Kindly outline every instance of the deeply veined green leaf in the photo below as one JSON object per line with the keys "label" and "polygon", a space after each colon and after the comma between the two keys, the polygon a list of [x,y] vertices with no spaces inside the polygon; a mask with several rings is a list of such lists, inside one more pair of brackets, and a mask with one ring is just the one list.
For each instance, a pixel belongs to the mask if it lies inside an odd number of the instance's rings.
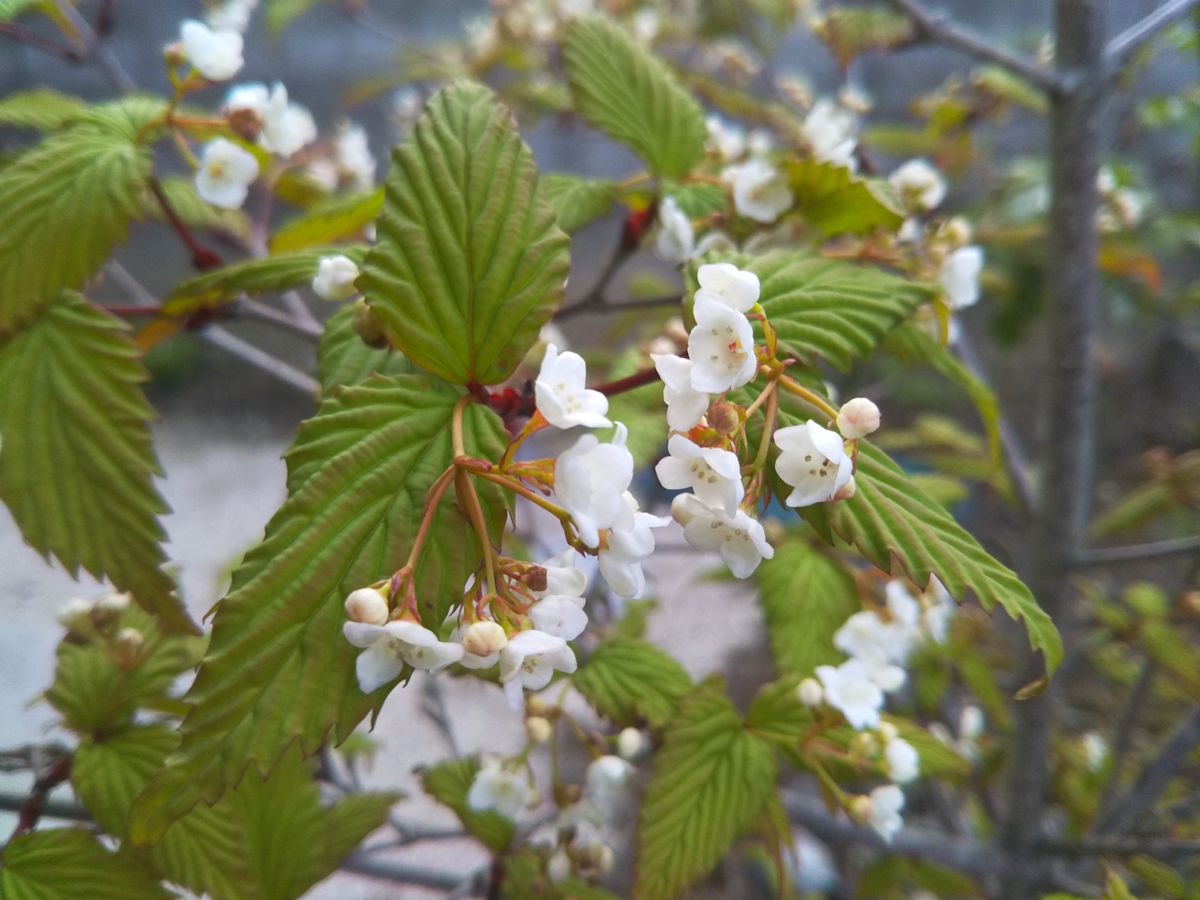
{"label": "deeply veined green leaf", "polygon": [[699,219],[725,211],[728,206],[728,194],[723,186],[704,182],[664,185],[664,193],[675,201],[681,211],[690,219]]}
{"label": "deeply veined green leaf", "polygon": [[515,832],[514,823],[494,810],[474,810],[468,804],[467,797],[475,777],[481,766],[479,758],[472,756],[445,761],[421,771],[420,776],[423,788],[431,796],[454,811],[462,823],[465,830],[494,852],[499,853],[505,850],[511,842]]}
{"label": "deeply veined green leaf", "polygon": [[374,373],[385,375],[414,374],[414,367],[399,351],[389,348],[379,349],[368,346],[353,329],[353,308],[347,304],[327,320],[317,348],[317,377],[323,392],[328,392],[337,386],[358,384]]}
{"label": "deeply veined green leaf", "polygon": [[546,198],[556,215],[558,226],[567,233],[572,233],[606,214],[614,203],[617,193],[616,185],[611,181],[588,179],[562,173],[550,173],[542,176],[542,188]]}
{"label": "deeply veined green leaf", "polygon": [[365,226],[377,218],[383,207],[384,190],[380,187],[369,192],[340,197],[318,205],[279,227],[271,238],[270,247],[272,253],[277,254],[327,244],[335,241],[357,238]]}
{"label": "deeply veined green leaf", "polygon": [[441,89],[429,102],[409,139],[395,149],[387,181],[384,210],[377,227],[378,243],[367,256],[359,283],[391,342],[418,366],[454,383],[498,384],[513,372],[560,301],[567,273],[569,240],[555,224],[554,213],[540,189],[532,154],[513,128],[511,115],[485,86],[461,80]]}
{"label": "deeply veined green leaf", "polygon": [[777,547],[774,558],[763,562],[755,573],[760,590],[760,602],[763,608],[774,661],[778,672],[810,676],[816,666],[840,662],[843,655],[833,647],[833,635],[861,606],[854,577],[841,563],[798,540],[792,540]]}
{"label": "deeply veined green leaf", "polygon": [[64,828],[34,831],[14,837],[5,845],[0,862],[0,896],[6,900],[61,900],[65,898],[92,897],[119,898],[123,900],[165,900],[173,895],[158,884],[155,878],[133,860],[105,849],[90,832],[81,828]]}
{"label": "deeply veined green leaf", "polygon": [[612,638],[599,645],[574,676],[573,683],[595,709],[616,725],[623,726],[645,723],[655,727],[661,726],[671,718],[682,699],[693,687],[692,680],[677,660],[650,643],[633,638]]}
{"label": "deeply veined green leaf", "polygon": [[678,178],[688,174],[703,155],[706,135],[703,111],[695,99],[682,88],[669,68],[609,19],[593,16],[571,24],[562,51],[575,103],[582,118],[628,146],[659,176]]}
{"label": "deeply veined green leaf", "polygon": [[801,678],[793,673],[760,687],[747,711],[745,725],[749,731],[784,752],[793,751],[802,735],[813,723],[813,712],[799,702],[796,689]]}
{"label": "deeply veined green leaf", "polygon": [[639,815],[636,839],[637,865],[634,895],[643,900],[671,899],[718,863],[734,840],[755,821],[774,791],[775,761],[770,747],[747,730],[718,682],[708,681],[687,696],[666,728],[663,745],[656,756]]}
{"label": "deeply veined green leaf", "polygon": [[148,424],[153,414],[139,387],[148,377],[122,324],[76,294],[65,291],[30,324],[0,344],[0,497],[10,510],[26,542],[44,555],[53,554],[73,576],[82,568],[97,577],[107,577],[119,590],[131,592],[142,606],[175,630],[197,630],[174,593],[174,584],[162,568],[167,559],[160,546],[165,534],[157,517],[168,510],[152,482],[160,470],[152,448]]}
{"label": "deeply veined green leaf", "polygon": [[926,288],[880,270],[794,251],[777,251],[741,264],[758,274],[761,284],[760,302],[777,335],[783,351],[810,363],[818,356],[841,370],[849,369],[853,361],[866,358],[887,333],[907,318],[917,306],[930,298]]}
{"label": "deeply veined green leaf", "polygon": [[877,229],[896,230],[904,220],[904,212],[885,183],[870,180],[853,174],[846,167],[811,159],[787,161],[785,167],[789,186],[796,199],[795,208],[809,225],[828,235],[844,233],[865,234]]}
{"label": "deeply veined green leaf", "polygon": [[28,321],[63,288],[77,288],[106,257],[112,244],[125,239],[128,221],[139,213],[141,190],[151,166],[149,151],[133,143],[134,129],[111,111],[106,119],[76,125],[47,137],[33,148],[0,168],[0,318],[0,335]]}
{"label": "deeply veined green leaf", "polygon": [[[39,88],[30,90],[13,92],[0,100],[0,125],[46,131],[61,128],[78,117],[88,107],[81,99],[47,88]],[[4,18],[0,12],[0,21]]]}
{"label": "deeply veined green leaf", "polygon": [[[343,740],[368,711],[381,705],[391,686],[363,695],[354,676],[355,649],[342,637],[343,599],[352,590],[387,577],[404,564],[420,521],[426,491],[452,461],[451,422],[459,392],[429,376],[372,377],[361,385],[334,390],[301,429],[288,454],[288,499],[268,524],[264,541],[252,550],[235,576],[231,591],[218,605],[210,648],[188,697],[194,706],[182,725],[183,743],[136,803],[132,835],[142,846],[157,841],[167,826],[202,798],[213,803],[228,785],[237,784],[249,764],[266,771],[289,745],[298,742],[304,753],[313,753],[330,732]],[[416,569],[416,597],[423,621],[438,628],[479,562],[479,547],[467,522],[449,497],[439,505]],[[466,453],[496,460],[508,440],[501,421],[489,410],[471,403],[462,417]],[[477,486],[494,541],[508,512],[504,495],[485,484]]]}

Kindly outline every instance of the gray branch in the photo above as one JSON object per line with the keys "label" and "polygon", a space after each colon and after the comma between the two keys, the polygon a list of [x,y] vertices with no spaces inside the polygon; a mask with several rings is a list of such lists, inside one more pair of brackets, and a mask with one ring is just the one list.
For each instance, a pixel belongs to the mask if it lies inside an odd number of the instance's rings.
{"label": "gray branch", "polygon": [[1076,557],[1076,566],[1097,566],[1149,559],[1193,554],[1200,549],[1200,535],[1183,538],[1171,539],[1143,544],[1118,547],[1081,550]]}
{"label": "gray branch", "polygon": [[318,393],[320,386],[316,379],[254,345],[236,336],[219,326],[208,326],[198,333],[205,340],[285,383],[311,396]]}
{"label": "gray branch", "polygon": [[1112,73],[1117,70],[1139,49],[1152,39],[1163,29],[1198,5],[1200,0],[1169,0],[1156,10],[1120,33],[1108,44],[1105,55],[1107,65]]}

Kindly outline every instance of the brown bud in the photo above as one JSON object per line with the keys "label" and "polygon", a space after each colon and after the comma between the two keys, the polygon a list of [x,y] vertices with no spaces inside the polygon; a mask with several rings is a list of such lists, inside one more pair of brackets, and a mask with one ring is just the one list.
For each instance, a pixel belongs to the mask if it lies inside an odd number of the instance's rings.
{"label": "brown bud", "polygon": [[545,567],[534,565],[529,567],[521,577],[521,581],[531,590],[537,592],[546,590],[547,586],[547,573]]}
{"label": "brown bud", "polygon": [[707,420],[710,427],[721,435],[732,435],[741,427],[744,417],[744,411],[736,404],[724,401],[712,404],[707,413]]}
{"label": "brown bud", "polygon": [[382,349],[388,346],[381,324],[374,312],[362,297],[353,305],[352,322],[353,330],[367,345],[378,349]]}
{"label": "brown bud", "polygon": [[227,116],[228,123],[232,131],[244,140],[251,141],[256,139],[261,129],[262,123],[260,115],[254,109],[244,108],[230,110]]}

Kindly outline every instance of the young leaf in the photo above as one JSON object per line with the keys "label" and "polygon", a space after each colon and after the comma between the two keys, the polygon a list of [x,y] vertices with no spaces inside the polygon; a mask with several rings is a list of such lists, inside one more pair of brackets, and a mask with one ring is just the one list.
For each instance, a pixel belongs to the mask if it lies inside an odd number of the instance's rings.
{"label": "young leaf", "polygon": [[62,128],[79,117],[87,107],[81,99],[47,88],[39,88],[30,90],[14,92],[0,100],[0,125],[46,131]]}
{"label": "young leaf", "polygon": [[560,301],[568,269],[568,238],[555,224],[555,215],[540,189],[532,154],[512,126],[512,116],[485,86],[460,80],[434,94],[409,139],[394,151],[376,245],[367,256],[359,283],[393,344],[421,368],[454,383],[498,384],[513,372]]}
{"label": "young leaf", "polygon": [[542,188],[546,198],[555,213],[559,227],[567,233],[572,233],[606,214],[616,199],[616,186],[613,182],[587,179],[560,173],[551,173],[542,176]]}
{"label": "young leaf", "polygon": [[703,155],[706,135],[703,112],[697,101],[681,87],[668,67],[611,21],[597,16],[573,22],[562,47],[567,74],[579,114],[587,121],[631,148],[657,175],[678,178],[687,175]]}
{"label": "young leaf", "polygon": [[352,323],[354,312],[352,306],[344,306],[325,322],[324,330],[317,348],[317,377],[323,392],[327,393],[337,386],[358,384],[374,373],[385,375],[413,374],[415,370],[399,351],[389,348],[379,349],[368,346],[354,330]]}
{"label": "young leaf", "polygon": [[152,448],[148,424],[153,414],[139,387],[148,377],[122,324],[74,293],[64,292],[24,329],[0,343],[0,492],[26,542],[43,554],[53,554],[74,576],[81,568],[97,577],[107,577],[119,590],[131,592],[142,606],[175,630],[197,630],[174,593],[173,580],[161,569],[167,559],[160,546],[165,534],[157,517],[168,510],[152,482],[160,470]]}
{"label": "young leaf", "polygon": [[0,896],[7,900],[50,900],[75,897],[106,897],[124,900],[166,900],[174,896],[158,884],[155,878],[133,860],[105,849],[90,832],[81,828],[61,828],[35,831],[13,837],[4,848],[0,876]]}
{"label": "young leaf", "polygon": [[797,199],[795,208],[809,225],[829,236],[842,233],[865,234],[877,229],[894,230],[904,221],[904,214],[885,183],[872,181],[852,174],[846,167],[812,159],[787,161],[785,165],[789,186]]}
{"label": "young leaf", "polygon": [[[356,650],[342,636],[344,597],[352,590],[389,576],[405,562],[422,515],[425,494],[452,459],[451,422],[459,391],[428,376],[372,377],[361,385],[335,390],[323,401],[316,416],[303,424],[288,454],[288,499],[268,524],[264,541],[252,550],[235,576],[231,591],[218,605],[210,648],[188,697],[194,706],[182,725],[182,747],[136,802],[132,835],[142,845],[158,841],[166,827],[203,797],[211,803],[253,763],[260,771],[268,770],[288,746],[297,741],[305,753],[313,753],[331,730],[342,740],[370,709],[380,707],[390,687],[364,696],[353,673]],[[479,549],[468,523],[449,497],[440,504],[416,569],[416,596],[423,621],[437,629],[478,563]],[[497,459],[507,440],[502,424],[491,411],[472,403],[464,412],[464,437],[467,454]],[[498,490],[477,486],[494,541],[507,513],[506,499]]]}
{"label": "young leaf", "polygon": [[495,853],[502,853],[511,842],[515,832],[514,823],[494,810],[472,810],[468,804],[467,797],[474,779],[480,768],[480,760],[472,756],[445,761],[421,771],[420,777],[423,788],[431,797],[456,812],[465,830]]}
{"label": "young leaf", "polygon": [[639,817],[636,840],[638,855],[634,895],[645,900],[673,898],[718,862],[735,839],[753,823],[774,791],[775,762],[770,746],[745,729],[719,682],[708,681],[686,697],[666,729],[663,747],[656,755]]}
{"label": "young leaf", "polygon": [[661,726],[672,717],[680,701],[693,687],[691,678],[675,659],[653,645],[637,639],[615,638],[601,643],[574,676],[573,684],[600,714],[620,726],[637,724],[643,720],[652,726]]}
{"label": "young leaf", "polygon": [[341,240],[357,238],[365,226],[375,220],[382,210],[384,193],[382,187],[372,191],[336,198],[320,204],[280,227],[271,238],[270,249],[273,254],[283,253]]}

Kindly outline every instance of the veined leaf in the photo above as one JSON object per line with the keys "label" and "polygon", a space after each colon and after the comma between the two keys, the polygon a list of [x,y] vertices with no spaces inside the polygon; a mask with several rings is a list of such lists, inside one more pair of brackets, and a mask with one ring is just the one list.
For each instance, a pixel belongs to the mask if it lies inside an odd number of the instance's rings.
{"label": "veined leaf", "polygon": [[851,615],[862,608],[853,574],[835,560],[798,540],[792,540],[777,547],[774,559],[764,562],[755,573],[777,672],[809,676],[817,665],[839,663],[843,655],[833,647],[833,635]]}
{"label": "veined leaf", "polygon": [[475,777],[481,767],[479,758],[472,756],[445,761],[420,772],[420,777],[424,790],[435,799],[455,812],[466,831],[495,853],[503,852],[511,842],[515,832],[514,823],[493,810],[474,811],[468,804],[467,797]]}
{"label": "veined leaf", "polygon": [[389,348],[379,349],[368,346],[354,330],[352,323],[354,312],[352,306],[345,305],[325,322],[324,330],[317,348],[317,377],[323,392],[328,393],[338,386],[358,384],[374,373],[385,375],[414,374],[414,367],[399,351]]}
{"label": "veined leaf", "polygon": [[728,206],[728,197],[726,189],[722,186],[704,182],[664,185],[664,193],[673,198],[681,211],[690,219],[700,219],[726,210]]}
{"label": "veined leaf", "polygon": [[120,321],[98,310],[76,293],[64,292],[29,325],[0,344],[0,494],[28,543],[43,555],[52,554],[75,576],[81,568],[97,577],[107,577],[119,590],[132,592],[140,604],[174,630],[197,630],[174,593],[174,584],[162,568],[167,559],[160,546],[165,534],[157,517],[168,509],[153,484],[153,475],[160,473],[148,426],[153,413],[140,388],[147,375]]}
{"label": "veined leaf", "polygon": [[[418,527],[427,490],[452,460],[451,433],[452,412],[460,393],[429,376],[373,377],[360,385],[334,390],[322,403],[316,416],[303,424],[288,454],[288,499],[268,524],[264,541],[252,550],[235,576],[231,591],[218,605],[210,648],[188,697],[194,706],[182,725],[182,745],[135,805],[132,836],[139,845],[155,843],[168,826],[202,798],[213,803],[228,785],[237,784],[250,763],[263,772],[293,743],[312,754],[331,731],[343,740],[368,711],[380,707],[391,686],[364,696],[353,673],[357,650],[342,637],[343,599],[349,591],[389,576],[404,563]],[[465,518],[447,496],[438,507],[416,569],[416,596],[423,621],[438,628],[479,562],[479,547]],[[496,460],[508,440],[501,422],[489,409],[470,403],[462,421],[467,453]],[[504,496],[489,485],[478,485],[485,516],[495,540],[508,510]]]}
{"label": "veined leaf", "polygon": [[93,897],[120,898],[124,900],[166,900],[174,896],[158,884],[156,879],[134,861],[105,849],[90,832],[81,828],[63,828],[34,831],[13,837],[4,848],[0,870],[0,896],[7,900],[56,900],[60,898]]}
{"label": "veined leaf", "polygon": [[694,686],[691,679],[678,661],[653,645],[641,640],[626,638],[613,638],[601,643],[574,676],[573,684],[597,711],[617,725],[624,726],[638,724],[643,720],[655,728],[661,726],[671,718],[682,699]]}
{"label": "veined leaf", "polygon": [[116,105],[103,116],[52,135],[0,169],[0,293],[0,335],[28,321],[63,288],[77,288],[106,257],[112,244],[125,238],[128,221],[139,213],[142,186],[151,169],[149,150],[133,143],[135,129],[114,112]]}
{"label": "veined leaf", "polygon": [[563,48],[567,75],[578,111],[585,120],[631,148],[657,175],[678,178],[688,174],[703,154],[706,135],[703,111],[694,98],[684,90],[667,66],[610,20],[598,16],[575,21],[570,27]]}
{"label": "veined leaf", "polygon": [[639,816],[637,835],[637,871],[633,895],[646,900],[674,897],[718,862],[735,839],[755,821],[774,791],[775,762],[770,746],[745,729],[739,715],[725,696],[719,680],[704,683],[685,699],[666,729],[663,746],[656,755]]}
{"label": "veined leaf", "polygon": [[382,210],[384,193],[381,187],[372,191],[339,197],[316,206],[281,226],[270,239],[271,253],[276,254],[297,250],[341,240],[357,238],[364,227],[376,219]]}
{"label": "veined leaf", "polygon": [[853,174],[846,167],[811,159],[787,161],[785,165],[789,186],[797,199],[795,207],[809,225],[828,235],[844,233],[865,234],[877,229],[896,230],[904,220],[904,214],[885,183],[869,180]]}
{"label": "veined leaf", "polygon": [[616,185],[610,181],[587,179],[560,173],[550,173],[542,176],[542,187],[547,201],[554,210],[559,228],[568,233],[572,233],[606,214],[614,203],[617,193]]}
{"label": "veined leaf", "polygon": [[460,80],[434,94],[409,139],[394,150],[383,213],[378,224],[378,243],[368,255],[359,282],[392,343],[419,367],[454,383],[496,384],[510,376],[560,301],[568,267],[568,239],[554,223],[554,212],[541,193],[532,154],[511,125],[511,114],[481,85]]}
{"label": "veined leaf", "polygon": [[[0,100],[0,125],[46,131],[61,128],[78,118],[88,106],[78,98],[45,87],[30,90],[14,92]],[[0,11],[0,21],[5,17]]]}

